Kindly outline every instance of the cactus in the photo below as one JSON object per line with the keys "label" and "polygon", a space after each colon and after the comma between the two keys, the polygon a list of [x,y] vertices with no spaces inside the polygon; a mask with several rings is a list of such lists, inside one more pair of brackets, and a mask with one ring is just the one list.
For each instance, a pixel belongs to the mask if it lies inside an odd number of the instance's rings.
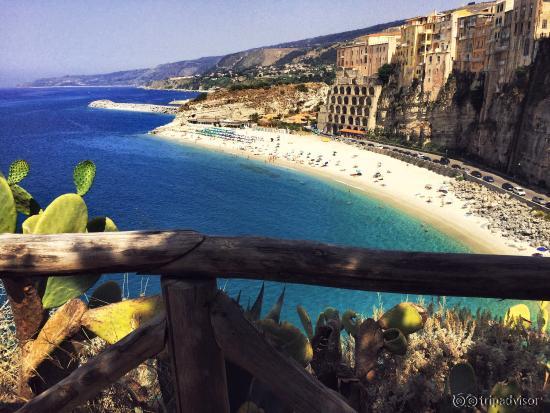
{"label": "cactus", "polygon": [[[494,399],[498,399],[511,397],[516,398],[521,396],[520,390],[518,386],[515,382],[498,382],[493,388],[491,392],[491,397]],[[490,405],[486,413],[514,413],[517,409],[517,405],[512,403],[511,405],[494,403]]]}
{"label": "cactus", "polygon": [[97,282],[101,276],[100,274],[93,274],[89,275],[67,276],[51,276],[47,278],[45,290],[42,299],[42,304],[45,309],[50,309],[58,307],[66,303],[66,302],[83,294]]}
{"label": "cactus", "polygon": [[116,224],[108,217],[97,217],[90,220],[87,225],[87,231],[91,233],[92,232],[114,232],[118,231]]}
{"label": "cactus", "polygon": [[94,290],[89,300],[89,308],[91,309],[110,304],[122,301],[122,292],[118,283],[114,281],[107,281]]}
{"label": "cactus", "polygon": [[457,364],[451,368],[450,373],[448,379],[448,387],[452,395],[465,394],[475,394],[476,388],[476,379],[473,367],[469,363],[466,362]]}
{"label": "cactus", "polygon": [[16,227],[17,215],[15,201],[12,192],[8,183],[4,177],[0,173],[0,233],[14,233]]}
{"label": "cactus", "polygon": [[303,335],[297,327],[287,322],[279,324],[271,319],[265,319],[257,321],[257,325],[265,335],[266,339],[275,347],[286,354],[291,357],[303,366],[307,366],[311,360],[313,355],[313,351],[310,343],[306,336]]}
{"label": "cactus", "polygon": [[307,336],[310,341],[313,336],[313,329],[311,320],[308,313],[307,312],[303,306],[299,305],[296,308],[299,317],[302,325]]}
{"label": "cactus", "polygon": [[264,409],[259,408],[254,402],[248,401],[247,401],[240,406],[237,412],[238,413],[265,413]]}
{"label": "cactus", "polygon": [[538,331],[541,332],[546,332],[547,329],[549,324],[548,325],[549,319],[549,311],[545,308],[541,306],[538,313],[537,320]]}
{"label": "cactus", "polygon": [[262,308],[263,302],[264,291],[265,287],[264,283],[262,283],[262,286],[256,299],[252,307],[247,310],[247,315],[250,320],[255,321],[259,320]]}
{"label": "cactus", "polygon": [[161,296],[144,297],[123,301],[92,309],[86,312],[82,318],[82,325],[89,330],[109,343],[113,344],[123,338],[144,323],[150,320],[163,309],[163,302]]}
{"label": "cactus", "polygon": [[406,303],[401,303],[395,306],[382,315],[378,321],[381,328],[385,330],[391,328],[395,328],[401,331],[403,334],[408,335],[422,329],[427,318],[427,312],[420,306],[412,303],[404,302]]}
{"label": "cactus", "polygon": [[96,166],[92,161],[86,160],[78,163],[74,169],[73,176],[74,181],[77,191],[77,195],[84,196],[88,192],[92,185],[95,177],[96,170]]}
{"label": "cactus", "polygon": [[31,194],[23,188],[17,184],[10,184],[10,188],[13,194],[17,212],[21,213],[28,216],[37,214],[40,210],[40,206]]}
{"label": "cactus", "polygon": [[347,333],[352,337],[356,337],[358,332],[359,326],[362,322],[361,318],[355,311],[351,310],[346,310],[342,316],[342,324]]}
{"label": "cactus", "polygon": [[28,174],[30,169],[29,164],[24,160],[16,160],[10,165],[9,172],[7,180],[8,184],[11,185],[16,184],[23,180]]}
{"label": "cactus", "polygon": [[40,214],[35,214],[37,215],[32,215],[27,218],[22,224],[22,230],[23,234],[33,234],[36,224],[40,218]]}
{"label": "cactus", "polygon": [[531,317],[529,308],[524,304],[517,304],[517,305],[510,307],[507,312],[504,319],[505,324],[512,327],[516,326],[521,325],[525,328],[529,328],[531,325]]}
{"label": "cactus", "polygon": [[403,333],[399,330],[395,328],[390,328],[383,332],[384,348],[390,352],[397,355],[405,355],[407,351],[408,343],[406,338]]}
{"label": "cactus", "polygon": [[88,219],[88,214],[86,204],[80,196],[75,194],[64,194],[55,199],[40,216],[34,230],[34,234],[49,234],[72,233],[77,233],[85,231]]}
{"label": "cactus", "polygon": [[280,315],[281,313],[284,300],[285,290],[287,288],[283,288],[282,292],[279,297],[277,301],[266,316],[265,318],[274,320],[278,324],[280,320]]}
{"label": "cactus", "polygon": [[315,329],[316,335],[320,328],[321,327],[328,325],[329,321],[334,320],[338,321],[338,323],[340,323],[340,319],[338,310],[334,308],[330,307],[326,307],[324,311],[319,314],[316,324]]}

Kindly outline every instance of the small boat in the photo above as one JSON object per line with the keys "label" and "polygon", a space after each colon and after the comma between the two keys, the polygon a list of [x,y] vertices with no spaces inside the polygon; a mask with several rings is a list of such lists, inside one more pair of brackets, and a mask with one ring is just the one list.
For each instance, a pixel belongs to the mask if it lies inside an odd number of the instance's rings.
{"label": "small boat", "polygon": [[357,171],[353,174],[350,174],[350,176],[362,176],[362,172],[359,170],[355,170]]}

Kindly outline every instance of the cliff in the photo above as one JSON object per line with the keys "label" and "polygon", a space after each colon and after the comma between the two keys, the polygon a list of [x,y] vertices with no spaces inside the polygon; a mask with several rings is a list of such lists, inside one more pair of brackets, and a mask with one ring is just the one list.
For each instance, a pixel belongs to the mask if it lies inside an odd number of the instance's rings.
{"label": "cliff", "polygon": [[420,85],[414,85],[409,88],[398,88],[393,81],[384,87],[379,103],[377,123],[387,135],[397,139],[407,140],[421,145],[429,142],[435,147],[479,162],[529,183],[543,187],[550,188],[550,70],[550,38],[539,41],[539,48],[535,61],[530,67],[518,70],[514,79],[499,92],[490,90],[483,75],[456,72],[451,75],[434,103],[426,99]]}

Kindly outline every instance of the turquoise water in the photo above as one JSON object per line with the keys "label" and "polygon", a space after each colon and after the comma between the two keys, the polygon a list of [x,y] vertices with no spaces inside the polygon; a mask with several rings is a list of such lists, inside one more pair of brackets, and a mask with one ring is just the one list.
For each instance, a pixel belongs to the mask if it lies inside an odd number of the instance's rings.
{"label": "turquoise water", "polygon": [[[231,235],[255,235],[312,240],[348,245],[386,249],[428,251],[467,252],[467,247],[416,219],[365,196],[301,173],[280,169],[262,163],[172,143],[150,136],[146,132],[171,120],[171,116],[91,109],[86,104],[97,99],[130,102],[167,103],[172,100],[188,98],[189,94],[173,91],[154,91],[130,88],[53,88],[49,89],[0,89],[0,169],[6,171],[12,160],[23,158],[31,163],[31,174],[23,184],[45,206],[58,194],[73,191],[72,169],[79,160],[93,159],[99,169],[94,186],[85,198],[91,215],[109,215],[123,230],[189,228],[210,234]],[[369,315],[380,298],[386,308],[407,297],[401,295],[368,293],[299,285],[287,285],[286,302],[282,317],[296,322],[295,305],[303,304],[313,316],[328,305],[344,310],[350,307]],[[254,298],[262,282],[235,280],[220,280],[220,286],[234,296],[241,290],[244,303]],[[159,291],[158,277],[130,277],[124,291],[132,297],[143,291],[150,295]],[[475,309],[480,305],[503,308],[510,304],[491,300],[449,298],[448,303],[468,305]],[[272,305],[282,288],[279,283],[266,283],[265,307]],[[107,277],[123,281],[122,274]]]}

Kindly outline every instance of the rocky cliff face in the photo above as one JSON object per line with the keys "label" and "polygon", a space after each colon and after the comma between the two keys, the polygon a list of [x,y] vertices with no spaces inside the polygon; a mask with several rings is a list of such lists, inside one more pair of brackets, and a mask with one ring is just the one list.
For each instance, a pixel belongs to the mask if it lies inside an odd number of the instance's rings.
{"label": "rocky cliff face", "polygon": [[379,102],[378,123],[387,133],[408,136],[423,134],[436,146],[447,149],[484,163],[494,168],[536,185],[550,187],[550,70],[550,39],[541,40],[535,62],[525,71],[519,71],[515,79],[500,92],[494,93],[485,87],[484,77],[466,73],[455,73],[451,76],[435,102],[427,102],[419,85],[404,91],[390,85],[385,88]]}

